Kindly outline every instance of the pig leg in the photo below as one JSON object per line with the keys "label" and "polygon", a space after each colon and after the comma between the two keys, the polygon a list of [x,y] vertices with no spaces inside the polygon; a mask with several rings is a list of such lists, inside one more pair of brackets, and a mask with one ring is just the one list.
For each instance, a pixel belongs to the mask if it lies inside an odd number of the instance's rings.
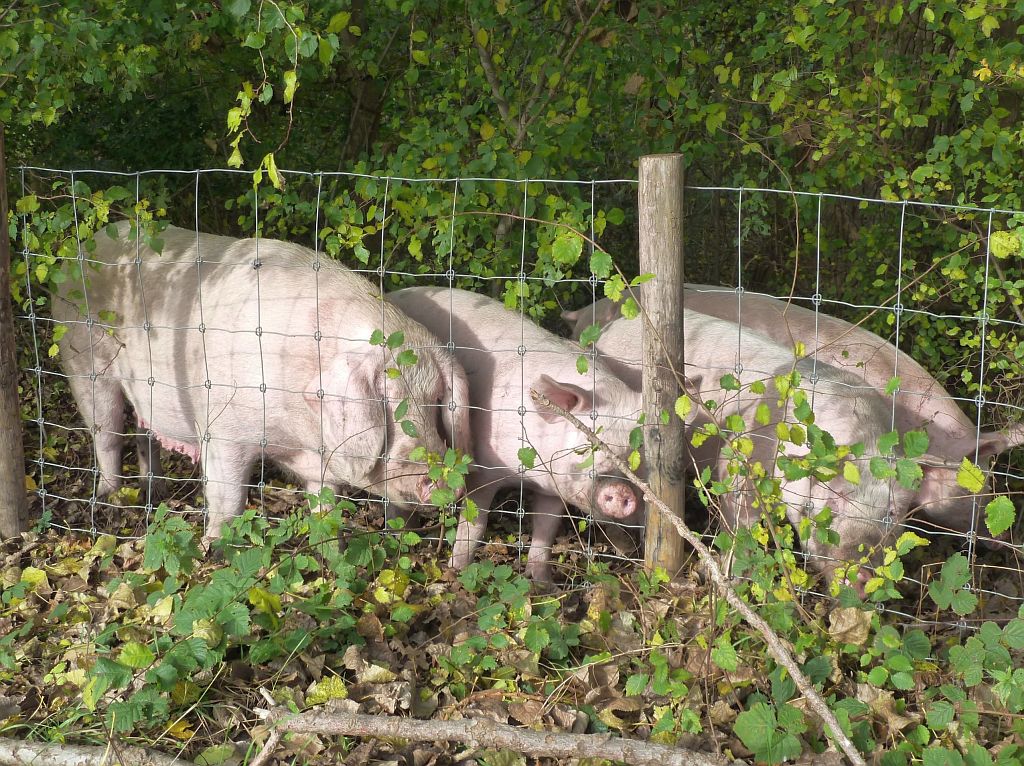
{"label": "pig leg", "polygon": [[551,549],[555,538],[561,526],[565,508],[561,499],[552,495],[539,493],[534,495],[531,512],[532,520],[532,536],[527,558],[526,573],[534,581],[549,582],[553,579],[550,564]]}
{"label": "pig leg", "polygon": [[[493,502],[498,486],[493,483],[489,483],[475,489],[471,489],[469,495],[477,506],[477,516],[473,521],[469,521],[464,514],[460,516],[451,558],[449,562],[450,567],[457,570],[465,568],[472,560],[473,552],[480,542],[486,530],[489,510]],[[472,483],[472,475],[469,482]]]}
{"label": "pig leg", "polygon": [[160,447],[155,435],[144,432],[136,433],[136,443],[141,486],[144,492],[148,491],[151,500],[156,500],[166,497],[168,493],[168,488],[161,475],[160,456]]}
{"label": "pig leg", "polygon": [[124,430],[124,401],[123,392],[118,382],[101,376],[93,380],[86,376],[71,376],[67,379],[86,426],[90,429],[93,437],[95,457],[99,470],[99,476],[95,491],[96,496],[107,496],[117,491],[122,485],[121,464]]}
{"label": "pig leg", "polygon": [[204,488],[207,510],[207,521],[204,539],[208,540],[220,537],[223,524],[240,515],[246,504],[248,492],[247,481],[250,475],[254,458],[240,450],[238,445],[213,439],[204,446],[202,454],[202,465],[204,480]]}

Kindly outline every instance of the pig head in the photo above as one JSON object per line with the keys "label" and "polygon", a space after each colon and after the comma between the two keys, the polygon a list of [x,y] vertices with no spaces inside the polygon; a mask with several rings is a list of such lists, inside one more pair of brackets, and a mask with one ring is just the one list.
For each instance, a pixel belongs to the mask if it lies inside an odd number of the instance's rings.
{"label": "pig head", "polygon": [[[487,514],[497,489],[507,486],[523,486],[531,492],[533,535],[527,561],[527,573],[538,579],[550,579],[550,549],[567,504],[576,505],[598,517],[633,523],[642,518],[642,502],[637,489],[620,475],[605,451],[592,451],[584,436],[551,408],[534,404],[529,391],[535,390],[555,405],[598,428],[614,454],[623,459],[630,453],[629,435],[640,409],[640,396],[599,363],[583,376],[575,369],[580,347],[556,336],[489,297],[462,290],[441,288],[409,288],[390,293],[387,299],[442,338],[453,341],[456,355],[468,375],[472,405],[471,419],[475,459],[466,488],[480,509],[476,518],[460,520],[451,562],[457,569],[467,565],[486,528]],[[521,448],[535,452],[531,467],[521,463]]]}

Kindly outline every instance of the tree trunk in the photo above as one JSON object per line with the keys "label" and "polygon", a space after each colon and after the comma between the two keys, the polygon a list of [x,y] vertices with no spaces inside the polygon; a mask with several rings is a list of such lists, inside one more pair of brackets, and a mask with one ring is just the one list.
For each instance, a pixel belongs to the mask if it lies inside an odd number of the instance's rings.
{"label": "tree trunk", "polygon": [[4,126],[0,122],[0,220],[4,229],[0,232],[0,537],[9,538],[17,536],[23,529],[22,523],[27,514],[25,483],[25,468],[22,438],[21,410],[18,393],[18,374],[13,312],[10,294],[11,251],[8,230],[8,209],[4,139]]}

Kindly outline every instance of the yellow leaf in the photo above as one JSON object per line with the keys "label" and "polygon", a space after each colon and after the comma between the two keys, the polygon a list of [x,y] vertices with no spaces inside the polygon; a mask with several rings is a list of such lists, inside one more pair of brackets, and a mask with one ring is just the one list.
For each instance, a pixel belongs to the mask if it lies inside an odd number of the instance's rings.
{"label": "yellow leaf", "polygon": [[964,457],[957,473],[957,482],[959,486],[975,494],[981,492],[984,487],[984,475],[981,469],[972,463],[968,458]]}
{"label": "yellow leaf", "polygon": [[860,472],[856,465],[852,461],[847,461],[843,467],[843,475],[846,480],[852,484],[860,484]]}
{"label": "yellow leaf", "polygon": [[179,720],[174,723],[166,730],[168,734],[177,739],[182,741],[192,739],[196,733],[191,727],[188,721],[183,720]]}
{"label": "yellow leaf", "polygon": [[480,134],[483,140],[486,141],[490,140],[495,134],[495,129],[489,121],[485,121],[482,125],[480,129]]}
{"label": "yellow leaf", "polygon": [[489,39],[487,31],[481,28],[476,31],[475,38],[477,44],[481,47],[486,47]]}
{"label": "yellow leaf", "polygon": [[677,415],[681,420],[685,421],[686,418],[692,410],[693,403],[689,396],[685,394],[677,398],[674,408]]}
{"label": "yellow leaf", "polygon": [[285,86],[283,97],[286,104],[288,104],[292,102],[297,86],[297,76],[295,70],[288,70],[283,74]]}
{"label": "yellow leaf", "polygon": [[336,676],[331,677],[323,678],[312,687],[307,694],[305,701],[307,705],[318,705],[334,699],[348,699],[348,692],[343,679]]}
{"label": "yellow leaf", "polygon": [[41,569],[29,566],[22,570],[21,577],[21,581],[31,586],[31,590],[36,590],[42,587],[49,587],[48,579],[46,573]]}
{"label": "yellow leaf", "polygon": [[38,488],[34,478],[30,475],[25,474],[25,487],[26,491],[34,491]]}
{"label": "yellow leaf", "polygon": [[327,28],[327,33],[336,33],[345,29],[348,25],[351,18],[351,13],[346,11],[338,12],[331,18]]}

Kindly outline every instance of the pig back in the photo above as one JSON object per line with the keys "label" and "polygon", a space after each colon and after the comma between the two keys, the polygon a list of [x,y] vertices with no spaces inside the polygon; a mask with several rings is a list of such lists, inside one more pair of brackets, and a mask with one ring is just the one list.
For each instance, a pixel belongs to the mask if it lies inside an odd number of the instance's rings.
{"label": "pig back", "polygon": [[[98,234],[96,251],[85,275],[85,287],[69,285],[55,317],[60,321],[73,321],[62,362],[71,374],[101,373],[117,377],[137,413],[168,446],[197,444],[201,434],[238,443],[240,451],[265,451],[271,456],[307,448],[320,427],[305,399],[312,382],[325,377],[329,359],[342,352],[369,353],[368,339],[374,328],[415,334],[419,328],[378,298],[369,281],[299,246],[274,240],[239,240],[169,227],[161,236],[165,243],[159,254],[125,237],[127,226],[122,224],[117,239]],[[112,312],[112,333],[90,344],[79,303],[69,292],[76,287],[86,294],[89,315]],[[324,391],[337,390],[344,382],[321,379]]]}

